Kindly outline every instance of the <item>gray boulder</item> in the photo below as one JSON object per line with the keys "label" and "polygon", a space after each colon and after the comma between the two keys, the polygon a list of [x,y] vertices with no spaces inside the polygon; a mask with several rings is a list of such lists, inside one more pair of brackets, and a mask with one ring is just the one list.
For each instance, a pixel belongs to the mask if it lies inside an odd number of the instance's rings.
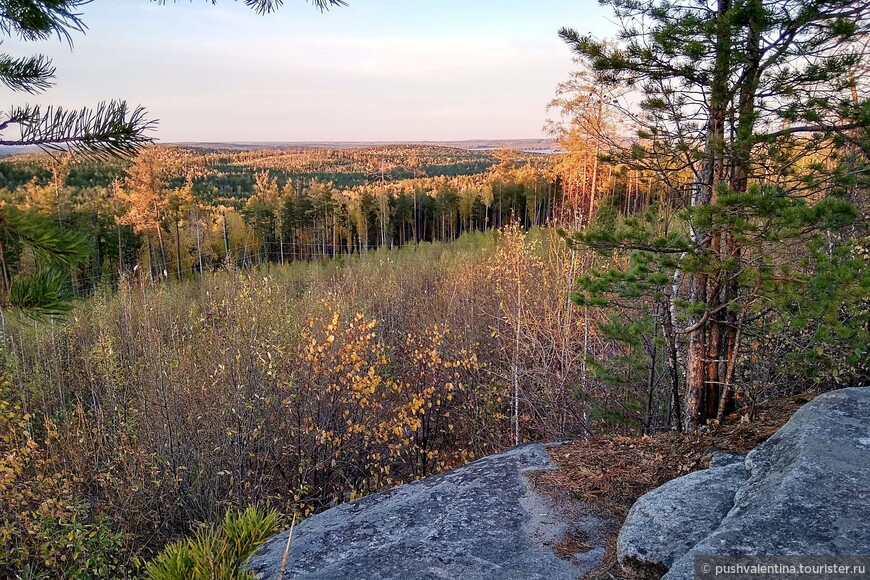
{"label": "gray boulder", "polygon": [[[666,579],[688,579],[694,577],[693,562],[696,555],[847,555],[870,554],[870,395],[870,387],[839,390],[819,396],[799,410],[774,436],[747,455],[743,465],[748,476],[733,495],[733,504],[713,526],[706,516],[683,520],[689,531],[679,531],[661,523],[672,521],[673,514],[712,514],[722,509],[710,509],[710,504],[725,502],[719,495],[719,485],[729,489],[736,480],[716,479],[723,467],[717,467],[672,481],[663,486],[686,493],[681,504],[651,501],[658,497],[678,498],[655,490],[638,500],[621,532],[621,537],[634,538],[646,535],[656,537],[642,546],[649,552],[642,557],[637,547],[619,552],[620,561],[637,559],[655,565],[673,560]],[[707,481],[706,488],[698,484]]]}
{"label": "gray boulder", "polygon": [[[740,461],[692,473],[670,481],[640,498],[632,507],[620,532],[617,543],[617,551],[619,562],[625,569],[642,578],[659,578],[668,571],[676,560],[682,556],[716,528],[733,506],[736,492],[746,481],[749,475]],[[692,497],[704,501],[691,501]]]}
{"label": "gray boulder", "polygon": [[[294,531],[285,578],[307,579],[399,579],[406,580],[443,578],[484,579],[575,579],[597,567],[605,556],[604,540],[612,526],[606,521],[583,513],[583,506],[566,498],[557,503],[535,492],[523,472],[529,470],[555,468],[542,445],[526,445],[480,460],[451,472],[405,485],[325,511],[302,522]],[[268,541],[250,561],[248,567],[259,579],[277,579],[287,539],[286,531]],[[589,549],[564,559],[557,556],[553,547],[566,536],[582,540]]]}

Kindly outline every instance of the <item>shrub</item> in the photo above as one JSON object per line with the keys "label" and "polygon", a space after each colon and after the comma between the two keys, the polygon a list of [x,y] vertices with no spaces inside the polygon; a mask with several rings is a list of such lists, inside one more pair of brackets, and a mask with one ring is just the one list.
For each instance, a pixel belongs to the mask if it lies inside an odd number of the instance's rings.
{"label": "shrub", "polygon": [[53,424],[47,420],[41,428],[46,434],[38,441],[34,438],[32,418],[11,400],[7,383],[0,385],[0,514],[0,576],[28,578],[66,578],[123,577],[133,574],[137,561],[125,555],[124,535],[114,529],[111,522],[75,492],[76,479],[66,476],[49,450],[57,434]]}

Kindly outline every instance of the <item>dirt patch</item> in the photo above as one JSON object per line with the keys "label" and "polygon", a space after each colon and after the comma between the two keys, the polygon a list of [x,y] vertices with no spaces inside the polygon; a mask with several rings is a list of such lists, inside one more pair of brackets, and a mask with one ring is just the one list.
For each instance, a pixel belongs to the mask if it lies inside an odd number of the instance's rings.
{"label": "dirt patch", "polygon": [[[618,532],[631,506],[640,496],[672,479],[709,466],[713,450],[745,454],[773,435],[804,404],[814,397],[814,392],[767,401],[754,408],[754,419],[749,422],[747,414],[732,415],[723,423],[692,434],[670,432],[635,438],[622,436],[594,438],[551,447],[548,452],[559,469],[535,472],[531,477],[540,492],[547,494],[567,492],[587,505],[590,510],[617,523],[605,544],[607,552],[603,565],[588,577],[626,577],[616,564],[615,551]],[[576,539],[565,538],[562,542],[565,553],[574,547]]]}

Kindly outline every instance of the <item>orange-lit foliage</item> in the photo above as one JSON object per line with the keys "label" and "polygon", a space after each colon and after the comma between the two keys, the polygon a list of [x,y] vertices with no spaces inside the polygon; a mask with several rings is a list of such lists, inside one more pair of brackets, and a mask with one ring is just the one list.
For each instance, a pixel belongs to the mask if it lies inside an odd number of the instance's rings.
{"label": "orange-lit foliage", "polygon": [[298,478],[296,499],[304,501],[307,508],[342,501],[465,462],[471,457],[468,451],[456,448],[451,412],[462,413],[466,390],[475,384],[479,366],[475,356],[462,350],[456,352],[442,342],[449,329],[432,327],[422,336],[408,335],[403,354],[411,364],[391,364],[386,346],[376,336],[377,321],[366,319],[360,312],[344,320],[338,309],[327,305],[323,317],[310,319],[301,333],[298,347],[283,355],[283,363],[274,363],[277,357],[268,355],[263,361],[284,395],[282,402],[287,414],[280,430],[297,443]]}

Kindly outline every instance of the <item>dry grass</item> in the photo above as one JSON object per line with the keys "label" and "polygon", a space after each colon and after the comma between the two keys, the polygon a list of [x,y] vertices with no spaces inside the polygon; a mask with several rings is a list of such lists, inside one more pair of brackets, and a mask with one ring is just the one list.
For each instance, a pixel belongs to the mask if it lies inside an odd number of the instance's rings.
{"label": "dry grass", "polygon": [[[614,521],[613,532],[606,541],[607,555],[603,564],[591,576],[616,577],[622,575],[615,560],[616,536],[631,506],[643,494],[674,478],[708,467],[714,450],[737,453],[746,453],[770,437],[805,403],[812,399],[816,394],[806,393],[790,397],[766,401],[754,409],[754,420],[748,421],[746,415],[733,415],[723,424],[692,434],[662,433],[649,437],[634,438],[621,436],[589,439],[551,448],[549,453],[559,469],[533,473],[535,486],[544,493],[567,493],[585,503],[591,511]],[[575,544],[574,538],[565,538],[559,545],[566,550]]]}

